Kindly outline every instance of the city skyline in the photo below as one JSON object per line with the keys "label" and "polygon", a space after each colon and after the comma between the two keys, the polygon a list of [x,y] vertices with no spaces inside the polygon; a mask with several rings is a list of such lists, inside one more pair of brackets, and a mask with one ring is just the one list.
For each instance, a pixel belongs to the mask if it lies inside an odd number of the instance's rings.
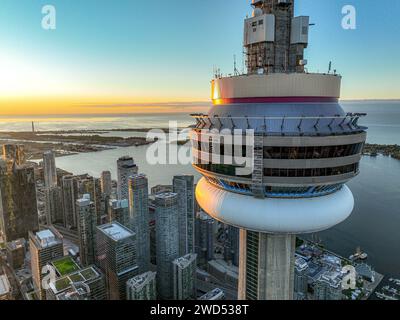
{"label": "city skyline", "polygon": [[[0,13],[0,36],[2,40],[0,56],[0,67],[3,71],[0,75],[0,116],[23,115],[134,113],[189,112],[208,105],[209,91],[207,84],[212,77],[213,66],[218,66],[224,74],[233,73],[233,55],[237,56],[238,70],[242,70],[242,42],[236,35],[242,31],[242,19],[251,13],[248,6],[249,1],[236,0],[232,6],[226,6],[224,1],[200,1],[187,8],[178,1],[143,3],[125,0],[119,1],[118,6],[107,0],[93,11],[93,0],[78,5],[56,0],[52,3],[57,11],[57,29],[50,31],[42,30],[41,25],[43,1],[7,1],[2,1],[2,9]],[[351,2],[357,11],[357,28],[353,30],[342,30],[342,9],[346,1],[319,2],[303,0],[296,4],[297,14],[310,14],[315,25],[311,29],[310,37],[313,43],[306,51],[310,72],[327,72],[329,61],[333,61],[333,68],[345,78],[342,99],[400,99],[396,85],[398,81],[399,67],[396,63],[399,42],[392,39],[386,30],[398,31],[400,26],[395,13],[400,5],[397,0],[385,0],[379,11],[374,10],[374,0]],[[152,20],[147,20],[148,12],[152,12]],[[24,4],[23,12],[17,8]],[[376,40],[380,45],[370,45]],[[209,21],[221,21],[217,25]]]}
{"label": "city skyline", "polygon": [[[392,38],[400,24],[397,17],[400,2],[385,0],[378,11],[371,0],[335,1],[295,0],[210,0],[185,2],[174,0],[144,3],[133,0],[91,0],[67,5],[67,0],[4,0],[0,8],[0,81],[0,300],[160,300],[150,304],[147,313],[193,315],[195,308],[210,315],[202,300],[227,300],[220,309],[218,301],[209,311],[216,315],[228,309],[238,316],[254,310],[252,300],[273,301],[306,300],[400,300],[399,218],[400,214],[400,99],[397,95],[400,44]],[[167,305],[180,301],[175,310]],[[343,19],[348,11],[347,28]]]}

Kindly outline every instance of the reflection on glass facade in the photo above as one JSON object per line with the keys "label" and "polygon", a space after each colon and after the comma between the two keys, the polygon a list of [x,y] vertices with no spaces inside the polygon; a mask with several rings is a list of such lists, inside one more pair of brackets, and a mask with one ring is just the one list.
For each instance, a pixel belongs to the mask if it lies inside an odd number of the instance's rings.
{"label": "reflection on glass facade", "polygon": [[[359,163],[350,164],[350,165],[335,167],[323,168],[301,169],[290,169],[268,168],[264,168],[264,177],[285,177],[289,178],[304,177],[318,177],[337,176],[352,173],[357,174],[359,170]],[[237,167],[232,165],[212,164],[196,164],[197,167],[203,170],[223,175],[230,176],[239,176],[236,172]],[[244,178],[252,178],[252,175],[241,176]]]}
{"label": "reflection on glass facade", "polygon": [[[265,146],[263,151],[264,159],[285,159],[290,160],[313,159],[319,159],[338,158],[356,155],[361,153],[364,145],[363,143],[334,146],[290,147],[279,147]],[[225,153],[225,148],[223,144],[219,145],[218,144],[214,145],[211,143],[202,143],[198,142],[197,150],[212,154],[214,153],[223,156],[228,156],[232,154],[235,147],[233,145],[229,151]],[[244,157],[248,156],[246,146],[242,146],[242,156]]]}
{"label": "reflection on glass facade", "polygon": [[357,173],[359,169],[359,163],[355,163],[349,165],[336,167],[324,168],[300,169],[282,169],[268,168],[264,168],[264,176],[269,177],[315,177],[336,176],[351,173]]}
{"label": "reflection on glass facade", "polygon": [[264,159],[291,159],[295,160],[300,159],[318,159],[337,158],[350,156],[355,155],[361,153],[363,146],[363,142],[358,144],[335,146],[315,147],[264,147]]}
{"label": "reflection on glass facade", "polygon": [[[322,196],[330,194],[336,192],[342,188],[343,184],[335,184],[331,185],[309,186],[288,187],[276,186],[265,186],[265,196],[272,198],[292,198],[315,197]],[[251,184],[239,183],[225,180],[212,177],[206,177],[207,181],[215,186],[228,191],[237,193],[245,195],[251,195],[252,193]]]}

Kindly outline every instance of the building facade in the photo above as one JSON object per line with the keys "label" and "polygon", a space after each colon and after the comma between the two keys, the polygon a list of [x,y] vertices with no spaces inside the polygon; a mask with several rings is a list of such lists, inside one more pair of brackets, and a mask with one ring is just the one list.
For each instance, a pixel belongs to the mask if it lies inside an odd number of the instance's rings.
{"label": "building facade", "polygon": [[94,264],[95,262],[96,234],[97,218],[95,210],[95,204],[91,201],[89,193],[87,194],[82,197],[84,198],[76,200],[76,210],[78,217],[78,233],[79,241],[80,257],[80,261],[83,266],[88,266]]}
{"label": "building facade", "polygon": [[144,175],[134,175],[129,178],[129,203],[130,223],[132,230],[137,234],[137,242],[138,262],[139,272],[143,273],[149,270],[150,260],[150,240],[149,217],[149,205],[148,201],[149,197],[148,190],[148,178]]}
{"label": "building facade", "polygon": [[129,195],[129,177],[138,173],[138,167],[135,163],[132,157],[126,156],[118,159],[117,162],[117,173],[118,177],[117,184],[117,191],[118,199],[121,200],[128,199]]}
{"label": "building facade", "polygon": [[214,228],[216,221],[209,216],[205,212],[200,211],[197,215],[195,223],[196,227],[195,238],[195,252],[197,255],[198,265],[206,266],[208,261],[214,260]]}
{"label": "building facade", "polygon": [[3,235],[5,241],[8,242],[22,238],[28,239],[28,231],[36,232],[39,228],[38,219],[38,213],[36,195],[36,186],[34,172],[34,168],[26,165],[19,166],[15,164],[10,168],[5,165],[4,161],[0,161],[0,230]]}
{"label": "building facade", "polygon": [[196,282],[197,254],[188,254],[180,258],[176,259],[172,262],[173,272],[173,296],[174,300],[187,300],[196,298]]}
{"label": "building facade", "polygon": [[157,285],[159,298],[166,300],[173,299],[173,277],[172,262],[179,257],[179,244],[178,203],[177,194],[173,193],[162,193],[155,196],[156,218],[156,251],[157,273]]}
{"label": "building facade", "polygon": [[156,273],[149,271],[130,279],[127,283],[127,300],[157,300],[156,279]]}
{"label": "building facade", "polygon": [[42,270],[48,263],[59,258],[62,258],[64,254],[62,237],[54,228],[50,228],[36,233],[30,232],[29,235],[29,242],[31,257],[31,265],[33,285],[35,289],[38,299],[43,300],[46,298],[45,290],[42,286],[43,275]]}
{"label": "building facade", "polygon": [[108,213],[109,222],[113,222],[115,221],[130,229],[131,229],[129,209],[129,203],[127,199],[125,200],[114,200],[109,200]]}
{"label": "building facade", "polygon": [[47,188],[49,188],[57,186],[57,172],[55,160],[55,153],[52,151],[46,151],[43,155],[43,170],[45,186]]}
{"label": "building facade", "polygon": [[297,257],[295,263],[295,268],[294,289],[294,299],[297,300],[307,300],[308,296],[308,270],[309,268],[307,263],[304,259]]}
{"label": "building facade", "polygon": [[126,282],[138,274],[136,246],[136,237],[135,233],[117,222],[107,224],[97,227],[97,238],[96,242],[97,248],[96,255],[97,259],[96,263],[105,275],[109,300],[126,300]]}
{"label": "building facade", "polygon": [[63,202],[64,226],[69,229],[77,229],[77,225],[76,202],[79,196],[79,191],[78,178],[74,176],[68,176],[62,177],[62,186]]}
{"label": "building facade", "polygon": [[111,197],[112,189],[112,179],[111,172],[109,171],[103,171],[101,174],[101,190],[103,194],[109,197],[110,195]]}
{"label": "building facade", "polygon": [[52,186],[54,187],[49,187],[45,189],[45,200],[46,220],[48,225],[57,224],[64,225],[63,199],[63,195],[62,188],[57,186]]}
{"label": "building facade", "polygon": [[194,253],[195,232],[195,228],[194,221],[195,223],[194,202],[194,176],[186,175],[179,175],[173,177],[173,192],[178,195],[178,203],[179,225],[179,251],[180,257],[189,253]]}
{"label": "building facade", "polygon": [[7,260],[11,267],[15,270],[19,269],[23,267],[25,262],[26,246],[26,240],[22,238],[18,239],[11,242],[6,243],[6,246]]}

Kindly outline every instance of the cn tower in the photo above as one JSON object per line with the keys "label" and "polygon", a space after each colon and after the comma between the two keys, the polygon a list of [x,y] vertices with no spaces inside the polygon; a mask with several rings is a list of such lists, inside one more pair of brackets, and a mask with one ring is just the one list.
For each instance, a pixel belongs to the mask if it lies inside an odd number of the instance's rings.
{"label": "cn tower", "polygon": [[[308,72],[304,51],[308,44],[310,20],[308,16],[294,16],[294,0],[252,0],[253,15],[244,22],[244,45],[247,73],[224,77],[217,73],[212,82],[212,94],[213,106],[208,114],[196,114],[192,116],[198,121],[192,132],[194,167],[204,176],[197,185],[196,198],[201,208],[212,217],[221,222],[240,228],[239,300],[293,300],[294,273],[294,259],[296,235],[323,231],[341,223],[349,217],[354,207],[354,198],[346,183],[359,174],[359,164],[363,147],[366,140],[366,128],[358,125],[358,119],[366,114],[347,114],[339,104],[341,76],[330,70],[323,74]],[[251,147],[252,153],[240,152],[243,159],[251,158],[252,170],[246,174],[239,170],[243,164],[232,151],[236,146],[238,139],[227,139],[227,131],[233,136],[239,129],[245,135],[246,130],[253,130],[254,134]],[[219,155],[225,160],[215,162]]]}

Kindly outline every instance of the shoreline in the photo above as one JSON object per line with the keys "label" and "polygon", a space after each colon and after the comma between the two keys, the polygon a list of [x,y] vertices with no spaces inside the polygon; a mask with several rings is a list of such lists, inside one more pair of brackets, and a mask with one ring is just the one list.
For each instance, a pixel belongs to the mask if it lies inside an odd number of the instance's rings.
{"label": "shoreline", "polygon": [[[83,153],[98,152],[115,149],[121,147],[125,147],[149,145],[157,141],[155,140],[149,140],[145,137],[140,137],[134,136],[130,137],[112,136],[102,136],[105,134],[115,132],[130,132],[145,133],[155,128],[133,128],[131,129],[119,129],[77,130],[39,131],[35,132],[19,131],[0,132],[0,144],[16,143],[17,144],[24,144],[27,158],[32,159],[40,159],[44,151],[53,150],[56,152],[56,157],[63,157]],[[380,155],[400,160],[400,145],[372,144],[366,143],[363,150],[362,155],[373,157]],[[189,141],[175,141],[180,146],[185,144]],[[159,128],[158,130],[169,132],[169,128]],[[189,128],[179,127],[179,131]]]}

